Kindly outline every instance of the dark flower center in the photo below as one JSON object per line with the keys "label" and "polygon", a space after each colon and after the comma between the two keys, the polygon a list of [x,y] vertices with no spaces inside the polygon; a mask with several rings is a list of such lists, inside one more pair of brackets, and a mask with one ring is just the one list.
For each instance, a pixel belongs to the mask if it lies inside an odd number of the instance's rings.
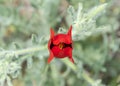
{"label": "dark flower center", "polygon": [[64,43],[59,43],[58,45],[54,45],[53,43],[50,44],[50,49],[51,49],[55,46],[57,46],[61,49],[63,49],[67,47],[73,48],[72,47],[72,43],[68,44]]}

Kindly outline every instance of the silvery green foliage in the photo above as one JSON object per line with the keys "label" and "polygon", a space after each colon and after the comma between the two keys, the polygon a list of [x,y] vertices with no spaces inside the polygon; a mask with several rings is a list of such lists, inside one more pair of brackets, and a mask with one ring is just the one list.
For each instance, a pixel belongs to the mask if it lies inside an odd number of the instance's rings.
{"label": "silvery green foliage", "polygon": [[[15,78],[19,75],[21,68],[22,61],[23,63],[26,59],[27,63],[27,68],[31,68],[33,63],[33,62],[32,56],[36,56],[39,55],[39,53],[36,52],[40,51],[40,54],[41,56],[45,56],[48,55],[46,48],[47,47],[43,45],[43,46],[37,46],[37,44],[41,44],[41,45],[43,44],[39,43],[42,41],[36,42],[35,38],[36,39],[35,37],[37,36],[33,35],[31,39],[31,43],[32,43],[31,45],[35,47],[24,49],[20,49],[20,47],[17,43],[13,43],[15,47],[15,49],[18,49],[16,50],[7,50],[7,51],[3,49],[1,49],[0,56],[0,71],[1,69],[0,74],[0,86],[5,86],[3,85],[7,84],[7,86],[12,86],[12,84],[11,80]],[[46,52],[47,53],[42,53],[42,52]],[[36,43],[36,47],[35,45]],[[41,57],[40,58],[41,60]]]}
{"label": "silvery green foliage", "polygon": [[105,12],[105,9],[107,5],[106,3],[95,7],[86,12],[83,11],[83,7],[82,3],[79,3],[77,13],[75,10],[72,6],[69,6],[68,11],[68,12],[70,15],[72,19],[73,27],[74,28],[73,31],[73,40],[77,41],[80,40],[85,39],[85,38],[94,34],[94,35],[100,33],[108,32],[112,30],[108,29],[109,28],[111,27],[108,25],[106,26],[96,27],[96,18],[101,15],[101,14]]}
{"label": "silvery green foliage", "polygon": [[[110,32],[111,30],[111,29],[110,25],[103,26],[97,27],[96,24],[96,18],[98,17],[105,12],[105,9],[107,5],[106,3],[95,7],[86,12],[84,12],[82,3],[79,3],[77,12],[73,7],[74,6],[69,6],[68,11],[68,12],[70,15],[71,20],[70,22],[72,22],[73,28],[72,36],[74,41],[84,40],[90,36],[97,35],[103,33],[103,34],[107,32]],[[106,71],[106,70],[103,66],[103,65],[105,61],[105,57],[104,57],[105,55],[100,53],[102,50],[102,48],[95,51],[94,52],[94,48],[90,47],[89,47],[83,51],[83,50],[79,48],[80,46],[76,45],[78,46],[73,46],[75,47],[74,51],[74,56],[78,57],[77,60],[82,60],[82,62],[78,62],[80,67],[80,63],[81,65],[83,61],[84,62],[88,64],[94,68],[92,69],[98,70],[100,69],[102,71]],[[84,70],[83,73],[80,71],[78,71],[82,73],[80,75],[78,72],[78,76],[81,77],[82,77],[92,85],[90,86],[105,86],[101,84],[101,81],[95,81],[89,78],[89,80],[86,76],[85,78],[86,74],[86,72],[84,76]],[[68,19],[70,20],[69,17]],[[80,49],[75,49],[78,48]],[[69,23],[69,21],[67,22]],[[97,65],[98,64],[100,65]]]}
{"label": "silvery green foliage", "polygon": [[[31,77],[35,79],[38,78],[41,80],[37,82],[41,85],[39,86],[44,86],[44,85],[47,80],[48,66],[45,62],[45,58],[48,57],[47,43],[49,36],[50,35],[45,35],[42,37],[41,38],[41,34],[48,34],[49,27],[57,22],[57,19],[53,20],[54,16],[57,16],[57,10],[59,2],[59,0],[57,0],[55,3],[54,0],[43,0],[45,1],[39,0],[37,0],[35,1],[39,3],[34,3],[34,1],[32,0],[31,1],[34,7],[34,4],[41,4],[36,6],[38,7],[29,8],[31,9],[36,13],[37,10],[38,14],[35,14],[33,13],[34,20],[28,20],[23,21],[20,17],[20,15],[16,13],[15,15],[17,16],[16,21],[14,21],[14,18],[11,14],[10,18],[8,15],[4,15],[8,17],[1,16],[0,18],[2,21],[0,21],[3,27],[1,27],[1,28],[4,33],[4,29],[3,28],[12,24],[13,24],[20,27],[18,30],[22,33],[24,33],[24,30],[20,28],[31,28],[28,30],[29,29],[25,29],[25,34],[29,34],[29,32],[41,33],[40,34],[38,37],[34,35],[32,35],[32,39],[27,41],[28,42],[23,42],[26,44],[22,44],[26,47],[27,45],[27,48],[23,48],[21,47],[16,43],[14,43],[15,47],[16,47],[15,50],[1,50],[0,55],[0,86],[4,86],[4,84],[6,84],[9,86],[12,86],[11,80],[17,77],[18,76],[21,69],[21,66],[22,62],[27,61],[28,75],[29,76],[24,78],[29,81],[29,80]],[[107,4],[103,4],[95,7],[90,10],[91,11],[86,12],[86,13],[82,11],[83,9],[83,7],[81,3],[80,3],[78,7],[78,11],[76,12],[74,8],[71,5],[68,9],[68,11],[71,16],[72,21],[68,23],[72,23],[73,27],[73,39],[74,41],[78,41],[82,39],[85,39],[93,34],[97,32],[100,32],[101,34],[102,30],[106,30],[107,27],[97,27],[96,29],[96,23],[95,25],[96,20],[96,16],[97,18],[104,10]],[[59,72],[62,67],[62,64],[57,61],[51,63],[50,67],[52,71],[50,72],[50,76],[53,78],[49,80],[54,80],[54,85],[56,86],[60,84],[61,86],[64,85],[65,85],[64,78],[65,77],[71,72],[71,69],[76,73],[78,78],[82,78],[86,81],[92,86],[102,86],[100,80],[94,81],[89,75],[83,68],[83,62],[78,60],[77,56],[75,58],[77,65],[71,64],[68,60],[64,60],[62,61],[65,65],[67,68],[61,77]],[[31,66],[35,63],[33,63],[33,58],[38,60],[39,59],[38,63],[34,65],[35,67]],[[62,28],[58,31],[59,33],[64,32],[68,32],[64,29]],[[34,76],[33,72],[34,73],[39,75],[41,76]],[[92,61],[88,64],[93,65]],[[39,18],[36,16],[41,16],[40,19],[36,19]],[[34,28],[35,26],[37,30],[32,29]],[[36,69],[40,70],[41,71],[36,71]],[[84,61],[88,62],[88,59]],[[4,23],[3,21],[4,21],[8,21]],[[100,59],[98,58],[96,61],[97,61]],[[16,10],[20,10],[20,8]],[[55,8],[54,10],[51,8]],[[56,66],[60,66],[60,68],[58,67]],[[46,5],[51,4],[48,6]],[[21,23],[19,22],[24,21]],[[9,9],[8,7],[7,11]],[[43,33],[40,32],[43,31]],[[41,27],[40,29],[38,28]],[[78,51],[77,54],[79,53]],[[46,30],[47,28],[47,32]]]}
{"label": "silvery green foliage", "polygon": [[[13,79],[17,77],[20,71],[21,67],[19,64],[19,63],[16,62],[11,59],[16,57],[12,56],[14,57],[10,56],[13,54],[10,54],[6,53],[6,57],[5,55],[3,59],[2,57],[0,60],[0,86],[4,86],[5,84],[5,80],[7,83],[6,83],[8,86],[12,86],[11,79],[12,77]],[[11,53],[12,53],[12,52],[11,51]]]}
{"label": "silvery green foliage", "polygon": [[[7,1],[7,0],[4,1],[2,0],[0,4],[0,12],[1,10],[0,17],[0,25],[1,23],[0,32],[1,32],[0,36],[1,38],[5,36],[5,32],[8,28],[6,27],[12,26],[10,25],[14,26],[14,31],[19,33],[19,38],[22,38],[24,36],[24,37],[33,34],[31,33],[39,34],[39,36],[47,35],[49,31],[49,28],[54,26],[58,21],[59,20],[59,16],[57,14],[58,9],[60,1],[61,0],[55,0],[57,1],[51,0],[35,0],[37,1],[32,0],[28,0],[24,1],[25,0],[21,1],[23,0],[18,1],[18,4],[16,3],[15,5],[15,1],[17,1],[18,0],[11,0]],[[11,40],[11,41],[18,40],[19,40],[19,39],[15,37],[17,36],[13,36]],[[0,45],[1,43],[4,47],[6,45],[1,41],[0,40]],[[6,5],[2,5],[3,2],[4,4],[4,2],[8,3]],[[52,9],[53,7],[54,9],[54,10]],[[26,5],[27,3],[27,7]],[[21,35],[22,33],[23,35]]]}

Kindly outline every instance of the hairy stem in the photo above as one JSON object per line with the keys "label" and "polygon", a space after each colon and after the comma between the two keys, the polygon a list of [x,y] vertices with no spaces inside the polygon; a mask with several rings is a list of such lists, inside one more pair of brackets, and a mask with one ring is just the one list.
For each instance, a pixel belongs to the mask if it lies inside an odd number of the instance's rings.
{"label": "hairy stem", "polygon": [[8,55],[16,55],[17,56],[26,54],[40,51],[40,50],[44,50],[48,48],[45,46],[36,46],[34,47],[29,48],[18,50],[16,50],[12,51],[14,50],[1,51],[0,53],[0,57],[1,57],[7,54]]}

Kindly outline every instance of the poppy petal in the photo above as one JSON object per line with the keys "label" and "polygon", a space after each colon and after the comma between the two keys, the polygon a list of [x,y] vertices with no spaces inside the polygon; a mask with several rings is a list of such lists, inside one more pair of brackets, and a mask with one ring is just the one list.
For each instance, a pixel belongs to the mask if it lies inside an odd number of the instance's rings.
{"label": "poppy petal", "polygon": [[51,27],[50,32],[50,38],[53,38],[54,36],[54,31]]}
{"label": "poppy petal", "polygon": [[69,57],[70,60],[73,64],[74,62],[74,61],[72,57],[72,48],[73,50],[72,43],[72,25],[71,25],[67,33],[68,34],[59,34],[55,35],[54,31],[51,27],[50,32],[50,40],[48,42],[48,47],[50,55],[47,61],[48,61],[49,64],[53,59],[54,58],[60,58]]}
{"label": "poppy petal", "polygon": [[74,61],[72,57],[69,57],[70,60],[73,64],[74,62]]}
{"label": "poppy petal", "polygon": [[71,25],[68,31],[67,35],[71,36],[72,26],[73,25]]}
{"label": "poppy petal", "polygon": [[68,56],[71,62],[74,63],[74,61],[72,57],[72,49],[69,49]]}
{"label": "poppy petal", "polygon": [[48,51],[50,51],[50,55],[48,59],[48,63],[50,63],[54,57],[54,56],[51,50]]}

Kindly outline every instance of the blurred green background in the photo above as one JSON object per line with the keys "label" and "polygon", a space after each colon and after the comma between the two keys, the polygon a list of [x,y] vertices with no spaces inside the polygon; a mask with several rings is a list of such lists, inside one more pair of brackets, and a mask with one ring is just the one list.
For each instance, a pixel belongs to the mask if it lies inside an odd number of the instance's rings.
{"label": "blurred green background", "polygon": [[[13,78],[8,72],[7,74],[12,82],[14,86],[120,86],[120,29],[120,0],[0,0],[0,43],[1,51],[9,50],[10,51],[14,50],[15,51],[33,47],[38,46],[42,47],[47,46],[47,40],[48,42],[50,32],[49,31],[51,27],[58,33],[61,26],[62,32],[66,32],[70,25],[73,24],[75,30],[74,21],[73,23],[72,18],[70,18],[68,10],[69,6],[73,6],[76,13],[73,14],[76,15],[77,14],[78,4],[82,3],[83,7],[82,9],[84,14],[94,7],[102,4],[107,3],[104,14],[102,12],[94,19],[94,23],[89,23],[94,25],[94,29],[96,29],[95,27],[106,26],[110,26],[102,30],[102,32],[98,33],[89,29],[93,32],[91,35],[79,40],[74,40],[76,37],[73,40],[74,49],[73,52],[73,57],[75,60],[75,64],[70,63],[68,59],[55,59],[49,64],[47,64],[47,59],[49,55],[47,49],[44,49],[43,51],[20,55],[18,58],[11,58],[10,63],[14,62],[19,63],[21,68],[17,77]],[[8,79],[4,79],[4,83],[6,83]],[[2,74],[0,77],[1,83],[2,81]],[[88,24],[83,23],[87,28]],[[82,32],[78,32],[79,34],[83,34]],[[105,30],[110,29],[110,32]],[[11,86],[13,85],[7,84]]]}

